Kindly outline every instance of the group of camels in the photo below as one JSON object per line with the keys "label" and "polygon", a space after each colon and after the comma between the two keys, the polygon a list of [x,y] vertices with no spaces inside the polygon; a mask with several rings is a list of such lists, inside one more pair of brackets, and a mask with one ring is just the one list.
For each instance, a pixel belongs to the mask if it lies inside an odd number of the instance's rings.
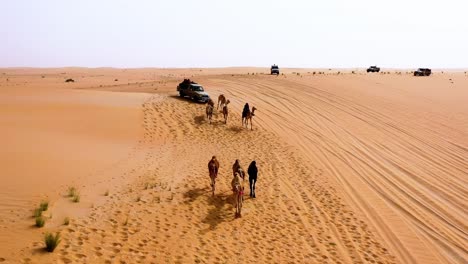
{"label": "group of camels", "polygon": [[[241,217],[241,212],[243,201],[245,172],[241,166],[239,160],[236,160],[232,168],[233,174],[233,178],[231,182],[231,185],[234,197],[235,217]],[[216,180],[218,173],[219,167],[219,163],[216,157],[217,156],[213,156],[211,160],[209,161],[208,166],[209,174],[211,181],[212,194],[214,197]]]}
{"label": "group of camels", "polygon": [[[228,105],[231,102],[222,94],[218,96],[218,98],[217,111],[221,106],[224,120],[224,123],[227,124],[228,114],[229,114]],[[242,126],[244,126],[244,124],[247,129],[248,128],[248,124],[250,120],[251,128],[251,130],[253,130],[252,125],[252,119],[255,114],[256,107],[252,107],[252,111],[247,107],[246,109],[244,106],[244,110],[242,113]],[[214,102],[211,98],[209,100],[206,107],[206,115],[209,122],[211,125],[211,122],[214,110]]]}

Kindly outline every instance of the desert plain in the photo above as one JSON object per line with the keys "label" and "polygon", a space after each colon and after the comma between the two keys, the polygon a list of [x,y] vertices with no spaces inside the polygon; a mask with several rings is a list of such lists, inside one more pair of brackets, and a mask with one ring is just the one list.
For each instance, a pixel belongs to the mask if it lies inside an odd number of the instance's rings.
{"label": "desert plain", "polygon": [[[272,76],[266,68],[170,69],[60,68],[56,69],[9,68],[0,70],[0,263],[391,263],[468,263],[468,74],[462,70],[436,70],[430,77],[414,77],[408,69],[393,69],[378,73],[366,73],[364,69],[281,69],[282,75]],[[247,183],[242,218],[235,218],[230,183],[232,176],[231,166],[238,158],[245,170],[252,160],[257,160],[259,173],[255,200],[249,197]],[[216,109],[211,125],[205,117],[205,105],[177,96],[176,87],[185,77],[200,83],[216,102],[218,95],[223,94],[230,100],[228,121],[225,125],[220,109]],[[214,154],[220,162],[220,170],[214,198],[210,191],[207,163]],[[257,108],[252,130],[241,125],[241,110],[246,102]],[[60,232],[61,242],[52,254],[44,250],[45,232]],[[42,213],[46,224],[40,228],[35,226],[34,210],[45,200],[49,208]],[[68,196],[69,188],[75,188],[79,202]]]}

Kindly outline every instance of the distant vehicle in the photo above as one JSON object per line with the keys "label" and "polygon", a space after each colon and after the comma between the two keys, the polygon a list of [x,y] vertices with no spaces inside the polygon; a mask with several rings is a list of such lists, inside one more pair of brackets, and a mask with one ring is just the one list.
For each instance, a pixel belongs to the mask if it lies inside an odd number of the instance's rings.
{"label": "distant vehicle", "polygon": [[272,65],[271,68],[271,75],[275,74],[278,75],[280,74],[279,67],[276,65]]}
{"label": "distant vehicle", "polygon": [[177,91],[178,91],[180,96],[183,97],[187,96],[193,100],[198,101],[205,103],[209,101],[210,97],[209,97],[208,93],[206,93],[201,85],[194,82],[189,79],[184,79],[184,81],[180,83],[177,87]]}
{"label": "distant vehicle", "polygon": [[420,68],[414,72],[414,76],[430,76],[432,72],[431,73],[431,69],[425,68]]}
{"label": "distant vehicle", "polygon": [[380,70],[380,68],[376,66],[370,66],[367,70],[367,72],[379,72]]}

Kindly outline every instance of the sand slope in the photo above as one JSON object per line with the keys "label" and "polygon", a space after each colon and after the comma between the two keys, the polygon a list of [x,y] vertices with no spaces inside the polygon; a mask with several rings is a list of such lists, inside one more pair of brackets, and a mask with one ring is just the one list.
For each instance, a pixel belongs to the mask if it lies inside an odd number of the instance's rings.
{"label": "sand slope", "polygon": [[[6,209],[1,211],[3,218],[20,219],[20,223],[2,222],[3,229],[16,229],[3,237],[0,257],[6,261],[78,263],[188,263],[289,262],[306,263],[466,263],[466,217],[468,137],[466,74],[437,74],[429,78],[414,78],[408,75],[369,75],[349,74],[317,76],[304,69],[300,75],[290,73],[280,76],[238,74],[259,69],[167,70],[142,70],[129,73],[110,69],[91,70],[75,69],[69,72],[89,80],[74,84],[73,89],[101,90],[154,93],[133,99],[122,94],[122,102],[134,101],[123,108],[121,103],[105,116],[92,119],[107,124],[101,130],[96,124],[92,126],[93,141],[79,142],[85,131],[67,131],[63,137],[57,137],[56,122],[34,124],[22,122],[10,111],[0,119],[16,125],[15,132],[33,128],[50,137],[75,144],[69,147],[77,150],[104,141],[94,160],[108,162],[109,166],[100,166],[76,157],[85,167],[69,179],[60,178],[61,173],[42,173],[47,177],[63,184],[41,187],[44,193],[53,193],[52,220],[44,229],[26,228],[25,223],[34,223],[26,214],[26,206],[13,218]],[[175,85],[181,78],[193,76],[214,96],[223,93],[231,100],[231,114],[227,126],[220,121],[223,114],[216,112],[214,124],[207,124],[203,106],[174,96]],[[253,158],[257,161],[260,171],[256,199],[245,198],[243,218],[235,219],[229,187],[232,163],[238,158],[245,169]],[[41,252],[41,232],[61,230],[64,239],[54,255]],[[217,155],[222,164],[216,197],[211,197],[206,165],[212,155]],[[246,101],[258,108],[253,132],[240,127],[240,111]],[[64,196],[66,185],[82,182],[83,201],[76,205]],[[82,102],[106,105],[103,95],[115,93],[97,92],[100,100],[93,100],[94,91],[83,91]],[[12,197],[3,208],[21,206],[13,198],[29,199],[27,195],[15,195],[2,187],[2,197]],[[125,113],[126,129],[113,133],[121,119],[114,118]],[[2,98],[18,109],[24,107],[12,101],[5,89]],[[18,160],[10,152],[2,151],[2,163],[7,158]],[[60,225],[63,217],[72,215],[70,226]],[[87,117],[85,109],[73,107],[73,113]],[[115,84],[115,79],[138,80],[134,83]],[[19,141],[10,141],[11,149],[22,149]],[[41,200],[31,194],[29,207]],[[47,144],[33,147],[51,153]],[[12,172],[24,172],[18,167],[6,166]],[[13,238],[21,238],[18,244],[7,243]],[[23,84],[24,93],[32,93],[27,84]],[[54,90],[51,95],[75,90]],[[48,115],[54,117],[58,111],[53,107]],[[8,91],[19,92],[10,82]],[[11,190],[17,189],[14,180],[9,183]],[[87,169],[91,178],[81,177]],[[50,83],[59,88],[58,80]],[[38,159],[39,168],[45,164]],[[109,197],[102,194],[109,189]],[[33,135],[24,135],[32,141]]]}

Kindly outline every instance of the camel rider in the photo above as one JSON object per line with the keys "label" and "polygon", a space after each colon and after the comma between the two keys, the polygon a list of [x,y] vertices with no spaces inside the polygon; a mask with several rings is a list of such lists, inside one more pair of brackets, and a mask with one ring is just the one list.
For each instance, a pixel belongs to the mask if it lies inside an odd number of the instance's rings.
{"label": "camel rider", "polygon": [[244,106],[242,114],[242,118],[245,118],[250,111],[249,105],[247,102]]}

